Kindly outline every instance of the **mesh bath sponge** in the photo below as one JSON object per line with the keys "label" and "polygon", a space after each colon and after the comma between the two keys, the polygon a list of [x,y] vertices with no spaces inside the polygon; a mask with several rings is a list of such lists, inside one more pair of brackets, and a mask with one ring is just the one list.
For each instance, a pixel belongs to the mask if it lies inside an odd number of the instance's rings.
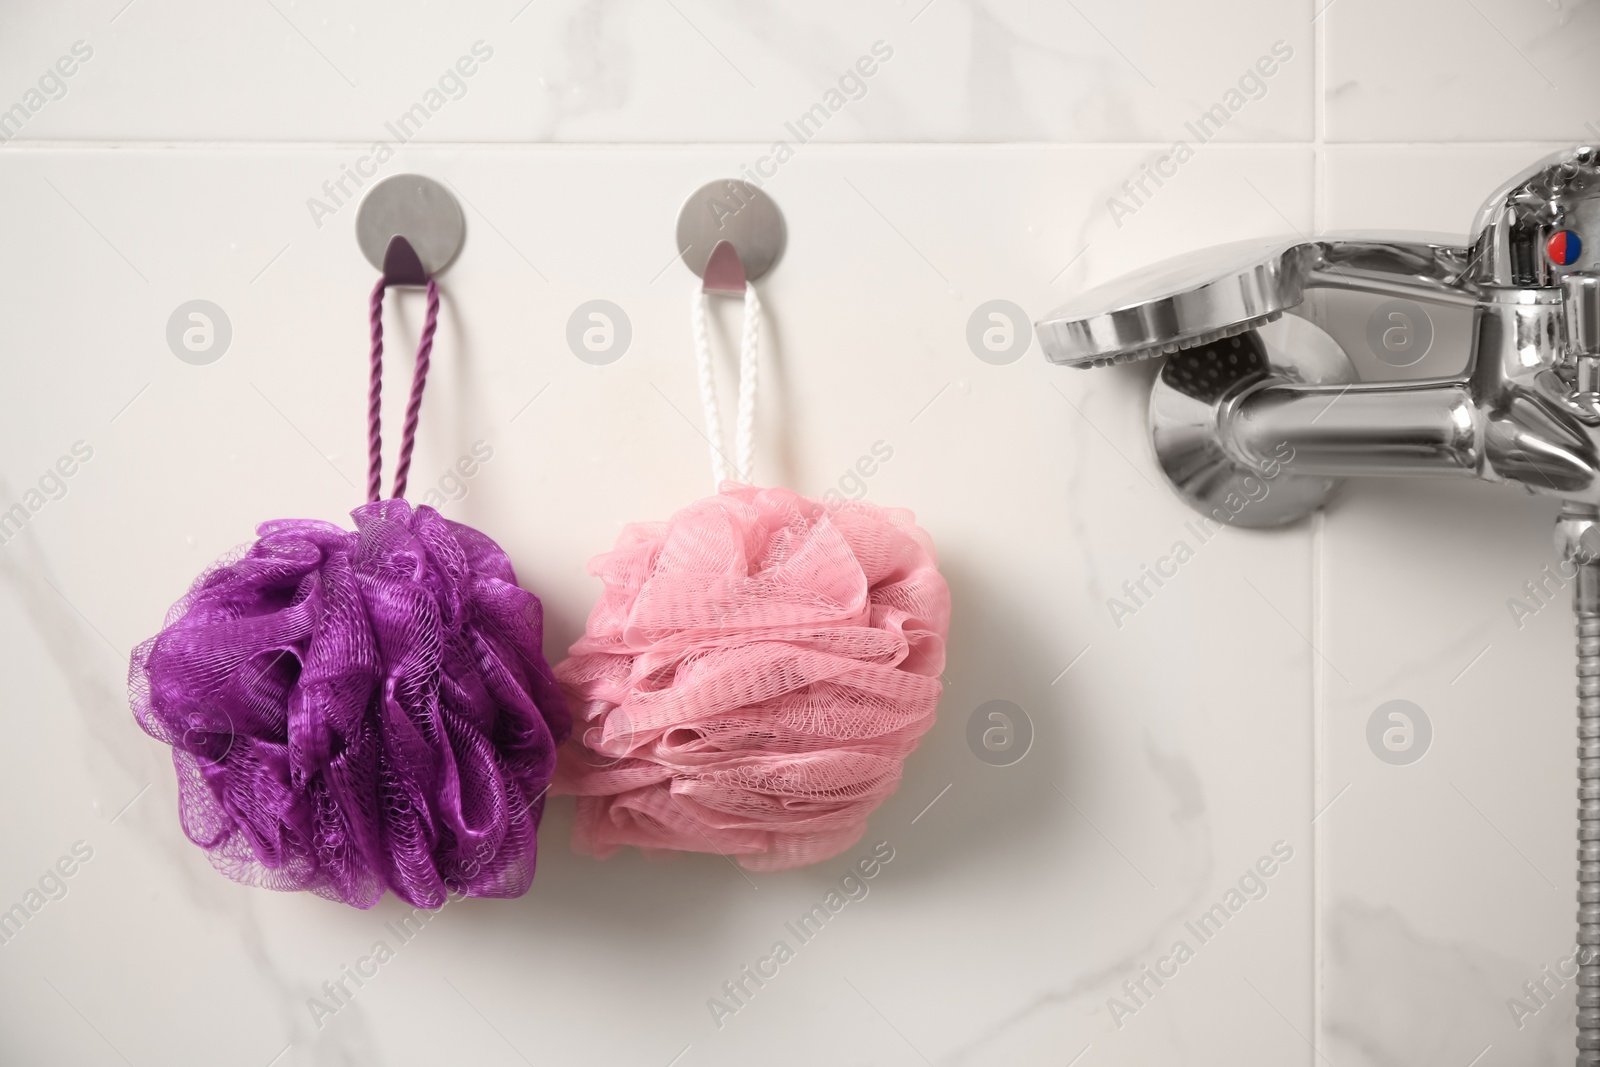
{"label": "mesh bath sponge", "polygon": [[439,304],[432,281],[392,500],[379,500],[378,396],[381,379],[383,281],[373,292],[369,503],[353,511],[354,531],[311,519],[264,522],[254,543],[205,572],[169,614],[165,628],[134,651],[130,683],[134,715],[147,733],[171,746],[178,777],[182,828],[222,872],[241,882],[285,890],[305,890],[366,909],[389,890],[416,907],[438,908],[450,894],[508,897],[526,892],[535,869],[536,833],[557,753],[571,723],[562,694],[541,652],[542,614],[539,599],[519,587],[508,556],[486,535],[402,499]]}
{"label": "mesh bath sponge", "polygon": [[[861,839],[868,815],[898,786],[903,761],[935,720],[951,605],[930,539],[907,512],[859,502],[822,503],[783,489],[763,489],[727,479],[716,494],[685,507],[664,523],[629,525],[613,549],[590,563],[605,587],[582,636],[556,673],[573,700],[577,726],[561,757],[554,789],[578,796],[574,847],[603,858],[626,844],[644,849],[718,852],[758,872],[787,869],[835,856]],[[742,352],[738,469],[749,472],[752,446],[749,430],[759,307],[752,288],[746,289],[746,329]],[[704,383],[710,379],[702,304],[697,295],[695,332]],[[722,473],[714,396],[706,406],[715,466]]]}

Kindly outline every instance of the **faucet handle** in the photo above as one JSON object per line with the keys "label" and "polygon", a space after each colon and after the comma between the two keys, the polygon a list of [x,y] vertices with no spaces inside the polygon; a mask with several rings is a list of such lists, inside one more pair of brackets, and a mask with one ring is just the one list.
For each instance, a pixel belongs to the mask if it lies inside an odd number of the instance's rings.
{"label": "faucet handle", "polygon": [[1566,340],[1565,361],[1574,373],[1572,387],[1573,395],[1593,413],[1600,414],[1600,276],[1585,272],[1572,272],[1562,276],[1563,312]]}

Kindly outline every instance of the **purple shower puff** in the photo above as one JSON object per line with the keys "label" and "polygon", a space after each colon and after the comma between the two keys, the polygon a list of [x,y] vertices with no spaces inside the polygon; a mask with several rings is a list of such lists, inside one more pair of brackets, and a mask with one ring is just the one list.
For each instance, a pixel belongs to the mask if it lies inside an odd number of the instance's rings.
{"label": "purple shower puff", "polygon": [[306,890],[362,908],[372,907],[388,888],[414,907],[439,908],[448,894],[513,898],[527,891],[534,873],[537,829],[559,746],[570,730],[569,712],[541,650],[542,610],[538,599],[518,586],[510,561],[495,541],[426,507],[393,498],[355,509],[355,532],[322,521],[284,520],[261,524],[256,543],[205,572],[169,614],[165,629],[134,651],[130,681],[134,714],[147,733],[173,747],[184,831],[233,880],[280,890]]}

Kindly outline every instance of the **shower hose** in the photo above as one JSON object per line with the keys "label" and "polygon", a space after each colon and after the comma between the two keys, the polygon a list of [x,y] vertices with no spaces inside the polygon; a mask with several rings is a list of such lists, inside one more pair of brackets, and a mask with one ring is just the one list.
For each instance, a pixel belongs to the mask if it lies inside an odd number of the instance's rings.
{"label": "shower hose", "polygon": [[1578,1067],[1600,1067],[1600,561],[1583,543],[1600,530],[1600,510],[1569,506],[1563,516],[1563,527],[1574,520],[1586,536],[1563,536],[1565,553],[1576,568],[1573,593],[1577,635],[1578,769],[1577,980]]}

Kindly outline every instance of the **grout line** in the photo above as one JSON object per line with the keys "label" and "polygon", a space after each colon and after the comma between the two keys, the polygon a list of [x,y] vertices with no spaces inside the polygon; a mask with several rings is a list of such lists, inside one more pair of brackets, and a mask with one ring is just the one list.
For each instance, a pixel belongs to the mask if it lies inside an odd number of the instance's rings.
{"label": "grout line", "polygon": [[[0,143],[0,152],[108,149],[203,151],[364,150],[371,147],[371,140],[279,140],[85,139],[16,138]],[[1111,151],[1170,150],[1172,142],[1040,140],[986,141],[830,141],[814,140],[806,143],[808,151],[844,153],[864,149],[915,149],[933,151],[973,148],[1019,152],[1043,149],[1077,149]],[[1571,146],[1573,139],[1445,140],[1333,140],[1317,137],[1207,142],[1208,150],[1252,151],[1275,148],[1311,147],[1391,149],[1413,148],[1495,150],[1525,147],[1548,151]],[[563,141],[512,139],[484,141],[413,140],[404,147],[426,150],[541,149],[588,151],[603,149],[621,152],[636,150],[686,149],[712,150],[766,148],[769,142],[751,139],[719,141]]]}
{"label": "grout line", "polygon": [[[1311,776],[1310,790],[1314,815],[1311,824],[1311,889],[1310,893],[1311,929],[1311,1024],[1315,1041],[1322,1036],[1322,976],[1324,952],[1322,915],[1326,836],[1319,818],[1332,803],[1321,804],[1327,781],[1325,762],[1326,707],[1325,700],[1326,681],[1320,657],[1312,661],[1311,726]],[[1326,512],[1320,509],[1314,517],[1311,542],[1312,630],[1316,640],[1325,641],[1324,597],[1325,587]],[[1334,801],[1344,794],[1342,789]]]}
{"label": "grout line", "polygon": [[[1326,134],[1327,130],[1327,19],[1317,18],[1312,23],[1313,43],[1313,111],[1312,233],[1321,235],[1327,222]],[[1313,1053],[1323,1034],[1322,978],[1324,959],[1322,912],[1326,837],[1317,817],[1311,823],[1311,1012],[1311,1036]],[[1325,679],[1319,659],[1312,659],[1311,793],[1313,810],[1320,816],[1326,809],[1318,806],[1326,786],[1324,737],[1326,732]],[[1312,634],[1319,648],[1325,641],[1324,595],[1326,590],[1324,571],[1327,513],[1319,508],[1312,525],[1311,580]]]}

